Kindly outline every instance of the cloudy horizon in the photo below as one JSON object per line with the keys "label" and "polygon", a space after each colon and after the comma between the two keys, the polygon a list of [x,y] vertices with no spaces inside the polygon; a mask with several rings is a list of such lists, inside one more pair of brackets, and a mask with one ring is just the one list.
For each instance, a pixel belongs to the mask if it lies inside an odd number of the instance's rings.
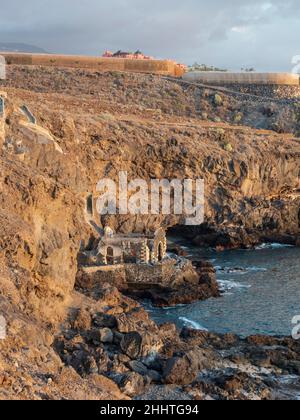
{"label": "cloudy horizon", "polygon": [[13,42],[30,44],[42,48],[51,53],[99,55],[107,49],[114,51],[119,49],[131,51],[140,49],[145,53],[160,58],[172,58],[187,64],[197,62],[237,70],[243,67],[253,67],[259,71],[291,71],[293,67],[291,61],[293,56],[300,55],[300,46],[298,33],[300,21],[300,2],[296,0],[287,0],[283,3],[279,0],[266,1],[258,0],[229,0],[225,2],[220,0],[212,0],[208,3],[203,0],[169,0],[148,2],[144,0],[112,0],[100,4],[98,0],[88,0],[84,3],[78,0],[29,0],[25,3],[19,0],[1,5],[0,28],[0,42]]}

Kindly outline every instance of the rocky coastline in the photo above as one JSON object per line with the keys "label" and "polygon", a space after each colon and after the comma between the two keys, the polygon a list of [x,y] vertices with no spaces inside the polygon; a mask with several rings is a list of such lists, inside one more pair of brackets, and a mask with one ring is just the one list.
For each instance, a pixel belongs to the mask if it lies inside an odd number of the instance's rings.
{"label": "rocky coastline", "polygon": [[300,236],[298,232],[292,233],[281,232],[275,233],[270,230],[258,231],[260,230],[247,230],[236,228],[216,230],[204,225],[200,227],[176,226],[169,230],[170,235],[172,235],[185,238],[191,245],[201,248],[212,248],[221,251],[233,249],[252,249],[264,243],[275,243],[299,247],[300,245]]}
{"label": "rocky coastline", "polygon": [[60,335],[55,338],[54,347],[64,364],[75,370],[78,375],[85,379],[95,375],[102,375],[115,383],[125,397],[136,399],[213,400],[251,400],[296,399],[300,392],[300,343],[291,338],[255,336],[243,339],[231,334],[221,335],[184,328],[180,331],[172,324],[157,325],[150,319],[148,314],[136,301],[124,296],[115,287],[104,283],[102,290],[102,298],[91,304],[90,297],[75,310]]}
{"label": "rocky coastline", "polygon": [[143,290],[130,289],[125,292],[128,296],[139,299],[146,299],[151,301],[154,306],[161,307],[169,307],[182,304],[190,304],[194,302],[208,299],[212,297],[216,298],[220,296],[220,292],[218,284],[216,280],[215,270],[209,262],[201,261],[194,263],[196,275],[193,275],[192,280],[183,272],[179,283],[171,287],[148,288]]}
{"label": "rocky coastline", "polygon": [[[64,364],[72,368],[83,378],[87,378],[91,375],[99,374],[113,381],[125,397],[138,400],[286,400],[300,398],[300,342],[288,337],[254,336],[242,338],[234,334],[219,334],[185,327],[180,329],[174,324],[169,323],[157,325],[141,305],[144,299],[150,300],[154,306],[174,306],[220,296],[215,270],[209,261],[193,261],[193,272],[189,271],[186,266],[172,288],[148,289],[142,290],[125,288],[111,282],[98,284],[97,291],[77,288],[77,292],[81,297],[81,306],[74,311],[63,332],[55,340],[54,347]],[[187,254],[180,245],[170,242],[168,251],[184,258]],[[94,300],[93,307],[84,303],[86,298]]]}

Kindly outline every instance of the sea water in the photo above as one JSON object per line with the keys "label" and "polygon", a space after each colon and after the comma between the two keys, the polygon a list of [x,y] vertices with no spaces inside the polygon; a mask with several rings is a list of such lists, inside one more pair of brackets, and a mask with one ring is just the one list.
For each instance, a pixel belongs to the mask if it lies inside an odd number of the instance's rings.
{"label": "sea water", "polygon": [[207,330],[218,333],[235,333],[241,336],[247,336],[255,334],[290,336],[294,327],[292,321],[295,316],[300,315],[300,248],[289,247],[276,244],[270,244],[261,246],[254,250],[236,250],[220,252],[201,250],[195,247],[185,247],[190,259],[197,260],[204,258],[212,262],[217,271],[217,278],[223,295],[219,298],[213,298],[206,301],[199,301],[192,304],[163,309],[155,308],[150,305],[146,305],[153,319],[159,323],[172,322],[180,327],[187,326],[193,328]]}

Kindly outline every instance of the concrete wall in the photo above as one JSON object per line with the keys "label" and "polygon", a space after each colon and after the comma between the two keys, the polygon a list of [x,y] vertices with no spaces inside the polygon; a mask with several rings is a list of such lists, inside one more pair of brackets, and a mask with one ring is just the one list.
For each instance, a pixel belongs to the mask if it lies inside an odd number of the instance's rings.
{"label": "concrete wall", "polygon": [[98,57],[76,56],[41,54],[2,53],[0,54],[5,57],[7,65],[36,65],[56,67],[62,67],[83,68],[97,70],[102,72],[115,71],[130,72],[147,73],[165,75],[180,77],[184,74],[184,70],[173,62],[165,60],[133,60],[129,59],[107,58]]}
{"label": "concrete wall", "polygon": [[280,85],[299,86],[299,75],[286,73],[257,73],[253,72],[246,73],[212,72],[206,72],[197,71],[184,74],[183,79],[187,81],[194,82],[198,82],[206,84],[215,85],[240,84],[268,85]]}

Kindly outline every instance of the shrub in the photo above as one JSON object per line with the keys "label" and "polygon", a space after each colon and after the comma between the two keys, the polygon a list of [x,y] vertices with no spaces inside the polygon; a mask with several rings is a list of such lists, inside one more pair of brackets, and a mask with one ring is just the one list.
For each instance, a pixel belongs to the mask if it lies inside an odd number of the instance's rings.
{"label": "shrub", "polygon": [[233,152],[234,148],[233,150],[233,147],[231,143],[224,143],[223,147],[225,151],[229,152],[229,153]]}
{"label": "shrub", "polygon": [[234,121],[235,123],[239,123],[241,122],[243,118],[243,114],[242,113],[238,113],[234,115]]}
{"label": "shrub", "polygon": [[214,97],[214,104],[217,106],[221,106],[223,103],[223,99],[219,94],[215,94]]}

